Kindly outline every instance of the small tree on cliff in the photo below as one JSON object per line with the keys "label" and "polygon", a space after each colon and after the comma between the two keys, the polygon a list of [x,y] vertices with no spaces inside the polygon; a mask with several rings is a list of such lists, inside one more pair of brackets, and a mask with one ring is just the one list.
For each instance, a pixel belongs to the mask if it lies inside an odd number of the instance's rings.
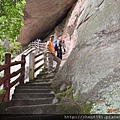
{"label": "small tree on cliff", "polygon": [[[25,4],[25,0],[1,0],[0,3],[0,41],[5,41],[7,37],[7,39],[8,39],[10,43],[14,43],[15,42],[17,38],[20,33],[20,29],[23,25],[23,21],[22,18],[23,14],[22,10],[23,10]],[[0,45],[0,50],[1,56],[0,61],[3,60],[4,52],[6,51],[4,46],[2,45]],[[12,49],[11,47],[10,49]]]}

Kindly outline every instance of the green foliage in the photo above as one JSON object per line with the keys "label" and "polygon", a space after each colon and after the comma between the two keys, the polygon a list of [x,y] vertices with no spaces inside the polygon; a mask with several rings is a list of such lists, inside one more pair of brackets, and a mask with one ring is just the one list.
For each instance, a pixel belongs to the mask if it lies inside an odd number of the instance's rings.
{"label": "green foliage", "polygon": [[4,46],[0,45],[0,63],[1,65],[4,60],[5,54],[6,53],[11,53],[11,57],[14,57],[14,54],[22,49],[22,45],[21,47],[20,42],[14,42],[10,43],[10,48],[8,49],[7,50]]}
{"label": "green foliage", "polygon": [[0,38],[3,42],[6,38],[7,37],[11,42],[15,41],[20,33],[20,28],[21,28],[23,24],[22,19],[23,14],[22,11],[24,7],[25,3],[25,1],[23,0],[1,0],[0,5],[0,31],[1,29],[0,34]]}
{"label": "green foliage", "polygon": [[[77,96],[73,96],[73,91],[72,87],[69,87],[66,91],[60,92],[56,94],[55,95],[58,100],[59,98],[59,104],[63,103],[61,104],[65,105],[63,106],[65,111],[67,111],[69,113],[75,113],[73,112],[77,113],[76,112],[84,114],[90,114],[91,109],[93,108],[93,104],[90,102],[86,100],[86,102],[85,103],[81,103],[76,100],[78,100],[78,96],[76,95]],[[67,99],[69,102],[64,104],[63,104]]]}
{"label": "green foliage", "polygon": [[60,100],[61,103],[63,101],[65,97],[73,99],[73,97],[72,88],[68,88],[66,91],[55,94],[56,98]]}
{"label": "green foliage", "polygon": [[3,61],[5,55],[5,51],[4,53],[5,49],[1,44],[0,46],[0,62]]}
{"label": "green foliage", "polygon": [[83,104],[82,105],[82,113],[85,114],[90,114],[90,112],[93,107],[92,103],[91,103],[88,101],[87,101]]}
{"label": "green foliage", "polygon": [[6,93],[6,90],[0,90],[0,95],[1,95]]}
{"label": "green foliage", "polygon": [[22,48],[19,42],[14,42],[10,44],[10,53],[15,53],[21,49]]}
{"label": "green foliage", "polygon": [[8,48],[3,47],[5,46],[0,45],[0,62],[4,60],[4,56],[6,52],[14,53],[15,52],[20,49],[21,49],[20,44],[17,42],[15,42],[18,37],[20,33],[20,29],[23,25],[23,19],[22,21],[23,13],[22,11],[25,5],[25,0],[0,0],[0,41],[5,41],[7,38],[11,44],[10,45],[11,48],[8,51]]}

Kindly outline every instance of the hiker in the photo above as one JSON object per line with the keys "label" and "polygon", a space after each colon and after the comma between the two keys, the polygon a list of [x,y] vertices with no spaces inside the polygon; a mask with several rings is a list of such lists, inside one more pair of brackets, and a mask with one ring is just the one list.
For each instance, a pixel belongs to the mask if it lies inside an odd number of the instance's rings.
{"label": "hiker", "polygon": [[38,38],[37,37],[36,42],[42,43],[42,40]]}
{"label": "hiker", "polygon": [[[55,51],[53,43],[54,39],[54,35],[51,35],[49,41],[47,41],[46,47],[47,47],[48,61],[49,66],[48,71],[48,73],[52,73],[55,72],[56,73],[58,71],[61,61],[58,57],[55,56]],[[53,67],[53,60],[57,62],[56,68],[54,70]]]}
{"label": "hiker", "polygon": [[66,51],[65,46],[65,41],[66,40],[62,39],[62,43],[63,53],[64,55]]}
{"label": "hiker", "polygon": [[58,40],[57,38],[57,57],[61,59],[62,61],[62,36],[59,36]]}

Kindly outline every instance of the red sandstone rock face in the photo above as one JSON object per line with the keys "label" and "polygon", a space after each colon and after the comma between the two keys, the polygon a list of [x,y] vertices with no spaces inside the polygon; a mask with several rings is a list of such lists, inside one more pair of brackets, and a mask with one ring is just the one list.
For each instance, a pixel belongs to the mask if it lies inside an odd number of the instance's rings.
{"label": "red sandstone rock face", "polygon": [[[82,10],[83,12],[83,10],[82,6],[85,1],[86,0],[78,0],[76,4],[75,3],[69,12],[67,16],[61,24],[60,24],[54,29],[53,33],[55,36],[55,38],[56,40],[59,35],[62,35],[62,37],[65,41],[66,47],[66,51],[68,54],[69,55],[72,50],[75,46],[77,38],[78,38],[78,32],[76,28],[78,21],[78,19],[81,13]],[[48,38],[45,39],[48,40]]]}
{"label": "red sandstone rock face", "polygon": [[62,17],[64,17],[64,16],[69,9],[76,1],[76,0],[43,0],[26,0],[26,5],[24,9],[24,27],[22,27],[20,36],[19,36],[18,40],[21,44],[23,46],[27,45],[29,42],[37,38],[39,38],[43,39],[51,32]]}

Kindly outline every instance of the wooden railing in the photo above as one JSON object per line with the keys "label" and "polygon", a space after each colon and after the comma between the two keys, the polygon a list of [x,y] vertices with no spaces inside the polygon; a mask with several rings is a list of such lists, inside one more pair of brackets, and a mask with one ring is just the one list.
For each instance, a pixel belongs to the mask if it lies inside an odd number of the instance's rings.
{"label": "wooden railing", "polygon": [[29,79],[32,80],[35,78],[35,73],[39,70],[43,68],[47,68],[47,57],[45,52],[40,52],[40,53],[36,55],[35,53],[30,53],[29,67]]}
{"label": "wooden railing", "polygon": [[[36,72],[41,69],[47,67],[47,58],[45,48],[45,44],[40,44],[38,48],[38,43],[37,44],[37,48],[36,45],[32,44],[31,47],[26,50],[21,57],[21,60],[19,61],[11,62],[11,56],[10,54],[6,54],[5,57],[5,63],[4,65],[0,65],[0,72],[2,71],[4,73],[3,77],[0,77],[0,86],[2,86],[2,90],[5,90],[6,91],[5,94],[0,95],[0,103],[4,102],[8,102],[10,99],[10,89],[16,85],[17,83],[22,84],[24,84],[25,70],[25,63],[28,62],[28,61],[25,61],[27,55],[28,56],[29,54],[29,76],[29,80],[33,80],[35,76],[35,72]],[[11,71],[11,67],[16,65],[21,65],[19,69],[18,70],[13,72],[12,74]],[[16,76],[18,75],[19,77],[13,81],[11,83],[11,79]],[[36,66],[37,64],[37,68]]]}
{"label": "wooden railing", "polygon": [[[44,43],[40,43],[37,41],[33,41],[35,42],[31,42],[31,46],[29,51],[29,48],[25,55],[28,56],[26,55],[30,55],[29,60],[29,79],[32,80],[35,78],[35,73],[39,70],[43,68],[47,68],[47,59],[46,46],[45,48],[46,44]],[[36,49],[36,53],[34,52]]]}
{"label": "wooden railing", "polygon": [[[22,54],[21,61],[19,61],[11,62],[11,54],[6,54],[5,57],[5,63],[4,65],[0,65],[0,72],[3,71],[4,71],[4,76],[0,78],[0,86],[3,85],[3,89],[1,89],[6,91],[5,94],[0,95],[0,104],[2,101],[7,102],[8,102],[10,98],[10,90],[13,86],[19,82],[20,84],[24,84],[25,67],[25,56],[23,55]],[[12,73],[11,72],[10,70],[12,66],[17,65],[19,65],[20,63],[21,67],[19,70],[18,70]],[[11,82],[10,79],[18,75],[19,74],[20,74],[19,76],[15,81]]]}

